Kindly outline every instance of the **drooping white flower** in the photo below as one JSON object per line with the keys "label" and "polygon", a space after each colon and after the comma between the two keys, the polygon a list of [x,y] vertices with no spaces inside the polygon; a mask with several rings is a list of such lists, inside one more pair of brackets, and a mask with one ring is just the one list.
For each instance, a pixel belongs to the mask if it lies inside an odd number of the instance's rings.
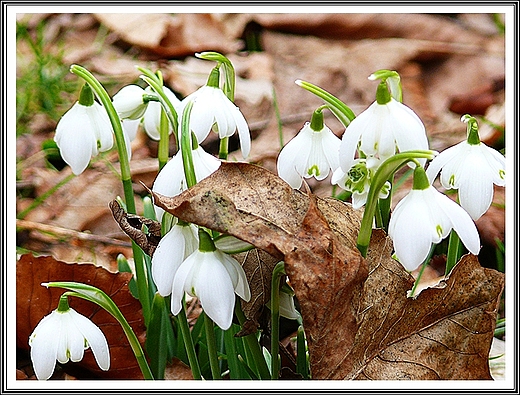
{"label": "drooping white flower", "polygon": [[[423,168],[419,166],[414,173],[414,188],[396,206],[390,219],[388,232],[393,241],[395,253],[402,265],[408,270],[412,271],[422,264],[428,255],[432,244],[438,243],[448,235],[452,229],[456,231],[461,241],[471,253],[477,255],[480,249],[480,238],[474,222],[466,211],[455,202],[429,184]],[[417,188],[416,177],[425,178]],[[421,171],[423,175],[417,176]]]}
{"label": "drooping white flower", "polygon": [[177,222],[161,239],[152,257],[152,276],[159,293],[163,296],[171,295],[175,273],[184,260],[196,250],[198,249],[199,242],[197,232],[197,228],[192,224],[179,225]]}
{"label": "drooping white flower", "polygon": [[[161,112],[162,106],[160,102],[150,101],[143,116],[143,126],[145,131],[151,139],[156,140],[160,140],[160,132]],[[166,95],[172,104],[177,113],[180,106],[180,101],[170,89],[164,86],[163,89]],[[173,128],[170,122],[168,122],[169,134],[173,133]],[[148,87],[145,91],[149,91]]]}
{"label": "drooping white flower", "polygon": [[251,139],[247,123],[243,115],[235,104],[227,98],[223,91],[219,88],[205,85],[182,100],[179,110],[179,120],[187,103],[193,100],[193,105],[190,118],[190,130],[194,132],[200,144],[206,138],[212,129],[218,133],[220,139],[232,136],[238,129],[238,133],[242,155],[245,159],[249,154],[251,145]]}
{"label": "drooping white flower", "polygon": [[143,96],[147,93],[144,89],[137,85],[127,85],[114,95],[113,100],[113,105],[121,119],[134,119],[132,120],[140,119],[143,115],[147,107],[148,103],[143,100]]}
{"label": "drooping white flower", "polygon": [[[155,180],[152,189],[153,191],[166,196],[172,197],[177,195],[188,188],[184,173],[183,160],[180,150],[161,170]],[[198,182],[207,177],[218,169],[221,163],[218,159],[204,151],[199,145],[196,149],[192,150],[192,155],[195,175]],[[155,206],[157,220],[161,221],[164,210]]]}
{"label": "drooping white flower", "polygon": [[182,299],[185,292],[192,296],[198,297],[205,312],[219,327],[226,331],[231,325],[235,302],[235,293],[247,302],[251,297],[249,286],[243,268],[235,259],[219,250],[209,251],[201,251],[197,249],[181,264],[176,273],[173,283],[173,289],[171,297],[171,310],[174,315],[178,314],[182,307]]}
{"label": "drooping white flower", "polygon": [[[345,173],[340,166],[333,174],[331,181],[332,185],[336,185],[352,193],[352,205],[354,209],[358,209],[365,205],[373,176],[381,163],[380,159],[373,157],[367,157],[369,158],[355,159],[349,171]],[[383,199],[387,198],[389,194],[391,186],[389,182],[387,181],[377,197]]]}
{"label": "drooping white flower", "polygon": [[458,189],[458,195],[461,205],[471,216],[475,220],[479,219],[490,207],[494,194],[493,184],[500,186],[505,186],[505,157],[497,151],[480,142],[477,134],[476,141],[470,142],[471,138],[447,149],[440,153],[429,165],[426,172],[431,183],[440,171],[440,179],[442,186],[448,189]]}
{"label": "drooping white flower", "polygon": [[77,362],[83,359],[84,350],[90,347],[99,366],[103,370],[108,370],[110,365],[110,358],[108,345],[105,337],[101,330],[94,323],[84,316],[70,308],[66,311],[55,310],[40,321],[30,336],[29,341],[31,348],[31,358],[36,376],[40,380],[46,380],[52,376],[57,360],[61,363],[65,363],[69,361]]}
{"label": "drooping white flower", "polygon": [[311,127],[311,123],[307,122],[296,136],[283,147],[278,157],[277,164],[278,175],[295,189],[299,189],[302,183],[302,178],[307,178],[314,177],[318,180],[322,180],[326,178],[331,170],[334,171],[339,167],[339,149],[341,141],[328,127],[321,122],[322,129],[315,130]]}
{"label": "drooping white flower", "polygon": [[131,144],[134,139],[135,139],[140,122],[140,120],[122,119],[122,126],[125,143],[128,159],[129,161],[132,155]]}
{"label": "drooping white flower", "polygon": [[[366,156],[374,156],[383,161],[396,153],[396,151],[423,150],[428,150],[428,142],[424,126],[421,120],[410,108],[391,97],[387,104],[380,104],[376,101],[350,123],[343,135],[339,153],[340,157],[340,166],[344,172],[348,172],[354,163],[357,148]],[[424,163],[423,159],[418,162]]]}
{"label": "drooping white flower", "polygon": [[100,152],[106,151],[112,148],[113,144],[113,133],[109,118],[103,107],[94,101],[91,105],[84,105],[77,101],[62,117],[57,125],[54,139],[60,150],[60,153],[63,159],[71,168],[74,174],[79,175],[85,170],[89,163],[91,158],[95,156]]}

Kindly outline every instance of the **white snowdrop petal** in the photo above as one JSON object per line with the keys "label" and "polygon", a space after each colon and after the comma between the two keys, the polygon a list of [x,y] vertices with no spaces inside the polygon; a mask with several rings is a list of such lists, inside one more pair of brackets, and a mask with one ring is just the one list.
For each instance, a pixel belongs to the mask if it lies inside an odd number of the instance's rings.
{"label": "white snowdrop petal", "polygon": [[171,310],[174,315],[178,314],[182,308],[182,301],[183,299],[186,280],[192,269],[194,264],[198,263],[197,262],[199,252],[195,250],[195,252],[185,259],[183,263],[179,267],[175,275],[172,287],[171,298]]}
{"label": "white snowdrop petal", "polygon": [[463,208],[443,194],[438,193],[437,197],[440,209],[448,216],[452,224],[453,228],[457,233],[460,239],[469,251],[475,255],[479,254],[480,248],[480,238],[475,224],[467,212]]}
{"label": "white snowdrop petal", "polygon": [[328,165],[332,171],[334,171],[339,168],[339,148],[341,144],[341,139],[336,136],[328,127],[324,126],[324,128],[321,133],[322,134],[321,143],[323,153],[327,159]]}
{"label": "white snowdrop petal", "polygon": [[79,327],[85,325],[85,323],[75,315],[74,316],[75,311],[71,309],[63,315],[64,322],[63,322],[65,330],[67,333],[68,342],[67,349],[69,357],[72,362],[78,362],[82,360],[84,354],[85,346],[85,339]]}
{"label": "white snowdrop petal", "polygon": [[250,152],[251,146],[251,138],[249,128],[247,123],[243,115],[237,107],[234,111],[233,114],[238,131],[240,144],[242,155],[244,159],[248,157]]}
{"label": "white snowdrop petal", "polygon": [[217,250],[216,252],[219,259],[222,263],[228,272],[232,281],[234,287],[235,293],[247,302],[250,300],[251,296],[250,290],[245,273],[242,267],[237,260],[230,256],[222,252]]}
{"label": "white snowdrop petal", "polygon": [[481,143],[481,155],[483,155],[487,162],[489,166],[493,176],[493,183],[499,186],[505,186],[505,157],[500,153],[496,150],[487,146],[483,143]]}
{"label": "white snowdrop petal", "polygon": [[279,177],[288,183],[293,188],[297,189],[301,186],[304,169],[306,165],[311,147],[310,142],[303,130],[286,144],[282,149],[277,159],[277,169]]}
{"label": "white snowdrop petal", "polygon": [[346,129],[342,137],[339,152],[339,161],[341,168],[344,172],[348,172],[352,166],[355,158],[355,154],[358,144],[358,142],[362,134],[366,127],[366,125],[370,118],[370,114],[364,115],[362,113],[354,119]]}
{"label": "white snowdrop petal", "polygon": [[198,183],[199,182],[207,177],[217,170],[221,166],[221,161],[212,155],[204,151],[200,145],[198,148],[192,151],[192,155],[196,178]]}
{"label": "white snowdrop petal", "polygon": [[165,296],[171,294],[174,277],[177,270],[185,258],[185,240],[181,230],[184,226],[174,225],[170,231],[161,238],[152,258],[152,276],[155,284],[160,295]]}
{"label": "white snowdrop petal", "polygon": [[457,145],[447,149],[443,151],[430,162],[426,170],[426,173],[431,184],[435,179],[437,175],[446,164],[450,162],[453,158],[457,157],[459,152],[460,147]]}
{"label": "white snowdrop petal", "polygon": [[487,211],[491,204],[493,197],[493,177],[482,158],[473,154],[465,158],[464,165],[461,169],[459,176],[460,177],[458,194],[461,206],[469,213],[473,220],[477,220]]}
{"label": "white snowdrop petal", "polygon": [[[397,145],[400,152],[412,150],[428,150],[428,142],[424,125],[415,112],[405,105],[393,99],[387,104],[394,117],[393,134]],[[422,164],[425,160],[425,159],[419,160]]]}
{"label": "white snowdrop petal", "polygon": [[42,319],[32,333],[29,342],[31,347],[30,354],[36,376],[40,380],[46,380],[51,377],[55,369],[57,350],[61,336],[61,329],[57,315],[58,313],[54,311]]}
{"label": "white snowdrop petal", "polygon": [[159,102],[150,102],[143,117],[143,126],[145,131],[150,138],[159,142],[160,138],[160,127],[161,111],[162,107]]}
{"label": "white snowdrop petal", "polygon": [[197,277],[195,287],[203,309],[206,313],[218,326],[224,330],[228,329],[231,325],[235,301],[235,294],[232,282],[226,269],[223,265],[217,258],[214,257],[201,263],[201,269]]}
{"label": "white snowdrop petal", "polygon": [[75,175],[79,175],[85,170],[89,163],[93,152],[97,152],[97,144],[93,134],[85,130],[77,130],[78,134],[64,133],[57,144],[60,150],[60,153],[64,161],[71,167],[72,171]]}
{"label": "white snowdrop petal", "polygon": [[108,344],[104,334],[99,327],[86,317],[83,316],[72,309],[68,312],[74,317],[74,322],[78,331],[87,342],[93,353],[98,366],[103,370],[108,370],[110,366],[110,358]]}
{"label": "white snowdrop petal", "polygon": [[419,191],[412,190],[396,207],[390,220],[389,229],[389,234],[393,240],[396,255],[403,266],[408,270],[412,271],[422,264],[428,255],[432,242],[432,225],[430,221],[428,213],[424,209],[427,202],[424,202],[422,194],[414,193]]}

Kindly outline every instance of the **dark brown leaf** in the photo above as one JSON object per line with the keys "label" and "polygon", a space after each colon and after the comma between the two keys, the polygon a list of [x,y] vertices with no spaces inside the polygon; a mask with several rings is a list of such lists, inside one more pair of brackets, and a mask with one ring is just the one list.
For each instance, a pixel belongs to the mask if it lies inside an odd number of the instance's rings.
{"label": "dark brown leaf", "polygon": [[[17,320],[17,347],[29,350],[28,340],[31,333],[42,318],[57,308],[60,295],[66,290],[55,288],[42,287],[40,283],[56,281],[71,281],[85,283],[96,287],[104,291],[117,305],[143,345],[145,337],[145,328],[139,301],[132,296],[128,289],[128,283],[131,277],[131,273],[112,273],[101,267],[97,267],[91,264],[73,264],[57,261],[51,257],[34,257],[29,254],[24,254],[17,263],[17,282],[16,286],[17,300],[16,312]],[[110,348],[110,369],[106,372],[99,369],[90,349],[86,351],[83,359],[78,365],[91,371],[100,377],[114,379],[137,379],[142,378],[141,372],[125,335],[119,323],[107,312],[95,304],[79,298],[69,297],[70,307],[92,320],[104,333]]]}
{"label": "dark brown leaf", "polygon": [[271,294],[271,281],[273,269],[279,260],[262,250],[254,249],[244,253],[238,254],[233,256],[242,264],[251,292],[251,298],[249,302],[241,301],[241,306],[247,321],[242,325],[242,330],[237,333],[236,336],[244,336],[257,331],[259,325],[258,320],[263,310],[265,304],[269,302]]}
{"label": "dark brown leaf", "polygon": [[[124,209],[120,206],[116,199],[109,203],[109,206],[113,214],[114,218],[124,232],[147,254],[152,257],[158,245],[161,238],[161,225],[159,222],[140,216],[126,213]],[[143,225],[146,225],[148,231],[145,233],[143,229]]]}

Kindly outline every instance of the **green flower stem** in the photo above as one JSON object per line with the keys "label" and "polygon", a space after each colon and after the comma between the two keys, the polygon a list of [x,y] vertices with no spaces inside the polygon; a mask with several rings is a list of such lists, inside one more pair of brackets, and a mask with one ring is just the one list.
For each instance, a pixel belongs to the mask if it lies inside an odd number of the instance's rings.
{"label": "green flower stem", "polygon": [[[108,115],[115,135],[121,171],[121,178],[123,186],[125,201],[128,213],[136,214],[136,210],[131,175],[128,155],[121,121],[106,90],[92,74],[84,68],[78,65],[72,65],[70,70],[89,84],[103,105]],[[147,279],[145,275],[143,257],[141,249],[132,241],[132,247],[136,271],[137,283],[139,295],[139,299],[142,305],[145,323],[148,323],[151,305],[149,297]]]}
{"label": "green flower stem", "polygon": [[164,110],[169,121],[173,128],[173,134],[177,142],[178,118],[177,113],[173,105],[166,95],[163,89],[163,85],[161,79],[155,74],[149,70],[141,67],[136,67],[140,72],[145,74],[139,77],[147,83],[158,96],[160,102]]}
{"label": "green flower stem", "polygon": [[389,178],[399,169],[410,161],[419,158],[433,159],[435,152],[428,150],[419,150],[415,151],[408,151],[399,153],[385,160],[379,167],[374,176],[369,190],[364,212],[358,236],[357,245],[358,249],[365,258],[371,238],[373,220],[377,206],[379,192]]}
{"label": "green flower stem", "polygon": [[421,268],[415,281],[411,291],[410,292],[410,297],[414,297],[418,286],[422,277],[423,273],[431,258],[433,254],[435,249],[435,245],[432,245],[430,249],[429,253],[425,260],[422,264]]}
{"label": "green flower stem", "polygon": [[211,371],[213,379],[217,380],[221,379],[221,375],[219,366],[217,348],[214,327],[214,323],[212,319],[205,313],[204,322],[207,343],[210,366]]}
{"label": "green flower stem", "polygon": [[189,101],[185,107],[182,115],[181,126],[181,151],[183,162],[185,176],[188,188],[190,188],[197,183],[193,162],[192,151],[192,142],[190,130],[189,126],[190,122],[191,111],[193,106],[193,101]]}
{"label": "green flower stem", "polygon": [[47,287],[54,287],[67,289],[73,292],[67,292],[68,295],[82,298],[96,304],[104,309],[118,321],[122,328],[127,338],[138,363],[144,378],[148,380],[153,380],[153,376],[141,346],[137,337],[121,312],[117,306],[108,295],[98,288],[85,284],[70,282],[53,282],[41,284]]}
{"label": "green flower stem", "polygon": [[340,100],[328,92],[308,82],[298,80],[294,82],[301,87],[309,91],[322,99],[331,106],[329,108],[338,119],[346,128],[355,117],[354,112]]}
{"label": "green flower stem", "polygon": [[455,265],[456,265],[462,254],[462,244],[458,235],[454,230],[452,230],[449,238],[447,258],[445,272],[445,274],[447,277]]}
{"label": "green flower stem", "polygon": [[225,137],[221,139],[220,138],[219,155],[219,159],[226,160],[227,160],[228,156],[229,144],[229,137]]}
{"label": "green flower stem", "polygon": [[201,380],[202,378],[201,372],[194,345],[191,335],[189,327],[185,310],[185,304],[183,299],[182,304],[182,308],[177,316],[181,332],[184,342],[189,362],[193,377],[196,380]]}
{"label": "green flower stem", "polygon": [[234,103],[235,87],[235,73],[234,68],[230,60],[223,55],[216,52],[209,51],[195,54],[195,56],[199,58],[216,62],[223,67],[225,77],[225,81],[224,85],[223,90],[226,96]]}
{"label": "green flower stem", "polygon": [[304,330],[302,325],[299,325],[297,332],[297,364],[296,368],[298,373],[302,376],[303,379],[309,379],[308,368],[308,363],[306,349],[305,339],[305,335]]}
{"label": "green flower stem", "polygon": [[[259,376],[262,380],[266,380],[270,379],[271,375],[268,367],[263,355],[263,353],[255,334],[250,334],[242,338],[245,339],[246,348],[251,352],[254,361],[257,372]],[[235,313],[241,325],[243,325],[246,320],[245,316],[241,309],[239,300],[236,302],[235,309]]]}
{"label": "green flower stem", "polygon": [[168,119],[165,112],[163,107],[161,105],[161,112],[160,119],[159,132],[160,138],[158,147],[158,151],[159,171],[165,166],[168,161],[169,155],[169,128]]}
{"label": "green flower stem", "polygon": [[280,281],[281,276],[285,274],[284,266],[284,262],[282,261],[277,263],[272,273],[271,296],[271,356],[272,354],[271,363],[271,378],[278,381],[280,368],[279,345],[279,303]]}
{"label": "green flower stem", "polygon": [[241,379],[241,364],[238,358],[238,353],[235,341],[236,341],[234,328],[233,324],[228,330],[224,331],[224,341],[230,377],[232,379]]}

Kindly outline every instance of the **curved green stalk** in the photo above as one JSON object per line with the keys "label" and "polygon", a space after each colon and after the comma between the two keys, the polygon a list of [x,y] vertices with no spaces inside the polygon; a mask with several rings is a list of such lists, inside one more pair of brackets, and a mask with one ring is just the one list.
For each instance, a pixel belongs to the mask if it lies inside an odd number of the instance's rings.
{"label": "curved green stalk", "polygon": [[337,98],[328,92],[317,86],[305,81],[299,80],[294,81],[296,84],[314,94],[322,99],[330,105],[329,109],[338,119],[346,128],[355,117],[356,117],[354,113],[347,105]]}
{"label": "curved green stalk", "polygon": [[183,161],[184,171],[188,188],[190,188],[197,183],[193,162],[192,151],[192,142],[190,128],[189,126],[190,122],[191,111],[193,106],[193,101],[189,101],[185,107],[182,115],[181,128],[181,152]]}
{"label": "curved green stalk", "polygon": [[399,169],[410,161],[419,158],[433,159],[436,153],[429,150],[419,150],[415,151],[408,151],[399,153],[385,160],[379,167],[374,175],[368,194],[367,200],[358,236],[357,245],[358,249],[365,258],[371,238],[373,220],[377,206],[379,192],[389,178]]}
{"label": "curved green stalk", "polygon": [[147,83],[158,96],[160,102],[173,128],[173,134],[177,142],[178,120],[178,116],[176,111],[173,105],[164,92],[162,82],[160,78],[148,69],[140,67],[136,68],[145,75],[140,76],[140,78]]}
{"label": "curved green stalk", "polygon": [[215,334],[214,329],[214,323],[212,319],[205,313],[204,319],[205,331],[206,336],[211,373],[212,373],[213,380],[217,380],[221,379],[221,375],[219,366],[217,350]]}
{"label": "curved green stalk", "polygon": [[144,353],[137,337],[121,312],[117,306],[108,295],[98,288],[85,284],[70,282],[52,282],[41,284],[47,287],[55,287],[67,289],[71,291],[66,294],[82,298],[96,304],[104,309],[116,319],[121,326],[127,338],[136,358],[144,378],[148,380],[153,380],[153,376],[145,357]]}
{"label": "curved green stalk", "polygon": [[[115,135],[121,171],[121,179],[123,186],[126,206],[128,213],[136,214],[136,210],[131,175],[128,155],[121,121],[117,112],[114,107],[111,99],[107,92],[97,79],[86,69],[78,65],[72,65],[70,68],[71,72],[83,79],[87,82],[103,105],[108,115]],[[149,319],[151,306],[148,291],[148,286],[144,268],[143,257],[141,249],[132,240],[132,247],[135,264],[139,298],[143,308],[143,314],[147,324]]]}
{"label": "curved green stalk", "polygon": [[280,366],[279,347],[279,303],[280,281],[281,276],[285,274],[284,266],[284,262],[282,261],[277,263],[273,270],[271,288],[271,357],[271,378],[276,381],[279,377]]}
{"label": "curved green stalk", "polygon": [[169,155],[169,128],[168,119],[165,112],[163,107],[161,105],[160,120],[159,130],[160,138],[158,148],[159,171],[165,166],[168,161]]}

